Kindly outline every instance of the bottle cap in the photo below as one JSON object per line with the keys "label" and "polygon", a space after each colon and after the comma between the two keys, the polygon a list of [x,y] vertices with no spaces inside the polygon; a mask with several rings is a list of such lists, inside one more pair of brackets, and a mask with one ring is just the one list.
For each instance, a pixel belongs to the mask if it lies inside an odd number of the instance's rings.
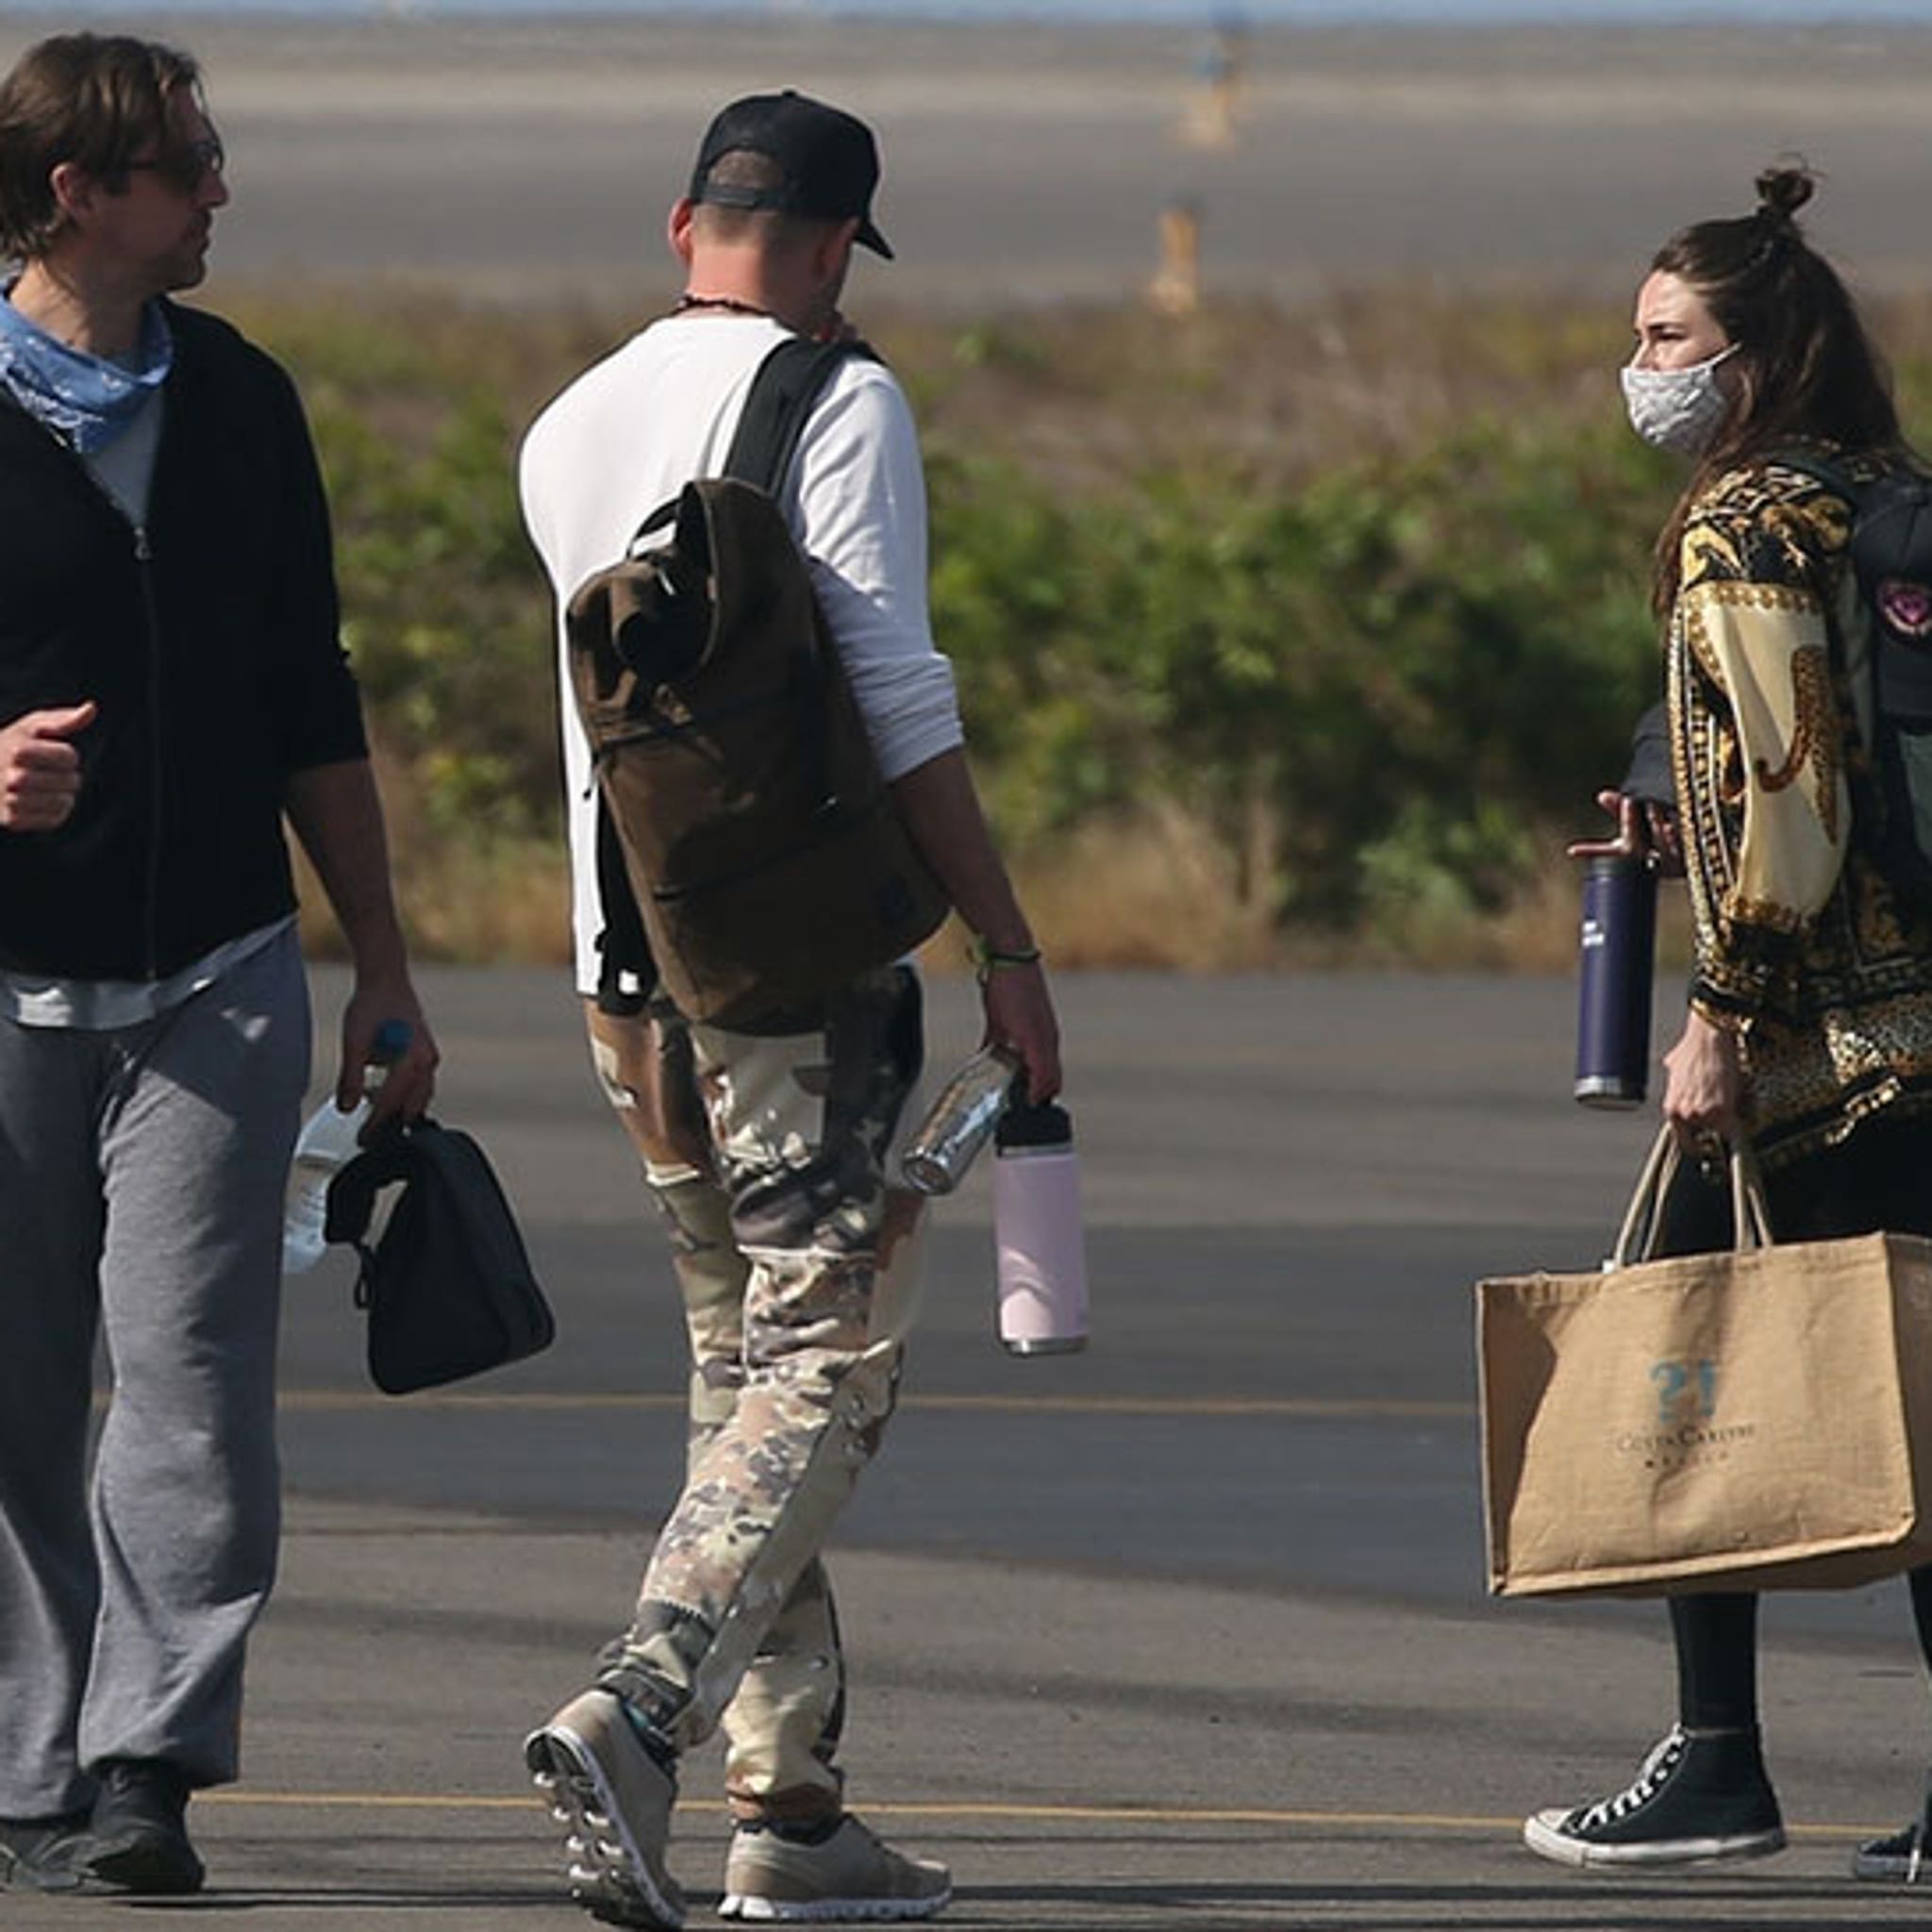
{"label": "bottle cap", "polygon": [[1001,1116],[995,1134],[995,1150],[1070,1146],[1073,1137],[1071,1118],[1066,1110],[1053,1101],[1033,1105],[1016,1096]]}
{"label": "bottle cap", "polygon": [[372,1064],[390,1065],[397,1060],[408,1051],[413,1036],[412,1024],[404,1020],[392,1018],[383,1021],[377,1029],[371,1050]]}

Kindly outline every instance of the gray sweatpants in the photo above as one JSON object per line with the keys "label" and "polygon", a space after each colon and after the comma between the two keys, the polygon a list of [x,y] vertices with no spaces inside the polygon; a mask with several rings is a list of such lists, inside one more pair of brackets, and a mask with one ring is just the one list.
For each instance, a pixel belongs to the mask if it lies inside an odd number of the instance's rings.
{"label": "gray sweatpants", "polygon": [[[92,1796],[87,1768],[109,1757],[166,1757],[199,1784],[236,1776],[244,1643],[274,1578],[279,1524],[274,1389],[283,1187],[309,1060],[308,998],[297,943],[291,931],[183,1004],[138,1026],[98,1032],[0,1024],[0,1817],[25,1818],[82,1807]],[[113,1389],[88,1484],[87,1451],[96,1334],[104,1337]]]}

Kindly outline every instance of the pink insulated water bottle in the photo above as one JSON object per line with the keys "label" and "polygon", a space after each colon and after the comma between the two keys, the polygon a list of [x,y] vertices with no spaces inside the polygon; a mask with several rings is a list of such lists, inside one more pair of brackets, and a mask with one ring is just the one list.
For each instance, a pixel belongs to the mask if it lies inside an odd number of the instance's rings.
{"label": "pink insulated water bottle", "polygon": [[997,1257],[999,1337],[1008,1353],[1023,1356],[1073,1352],[1085,1348],[1088,1333],[1088,1287],[1078,1168],[1068,1113],[1053,1103],[1031,1106],[1016,1100],[1002,1113],[996,1134],[993,1199]]}

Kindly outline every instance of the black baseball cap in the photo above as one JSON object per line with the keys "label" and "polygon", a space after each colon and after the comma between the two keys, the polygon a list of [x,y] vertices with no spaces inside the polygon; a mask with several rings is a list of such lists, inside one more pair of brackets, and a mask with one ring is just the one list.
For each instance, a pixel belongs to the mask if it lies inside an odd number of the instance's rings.
{"label": "black baseball cap", "polygon": [[[894,253],[871,220],[870,205],[880,173],[873,132],[855,116],[788,89],[784,92],[744,97],[728,105],[714,118],[701,144],[689,192],[691,202],[749,209],[769,209],[819,219],[859,219],[857,241],[890,260]],[[776,161],[785,178],[763,190],[711,181],[709,173],[720,158],[736,151],[753,151]]]}

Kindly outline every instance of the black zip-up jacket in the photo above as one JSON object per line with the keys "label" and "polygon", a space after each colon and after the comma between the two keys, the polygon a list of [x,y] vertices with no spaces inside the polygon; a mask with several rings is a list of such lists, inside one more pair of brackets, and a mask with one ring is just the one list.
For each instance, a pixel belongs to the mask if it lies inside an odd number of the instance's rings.
{"label": "black zip-up jacket", "polygon": [[154,979],[173,974],[218,945],[291,912],[296,902],[280,817],[291,773],[367,755],[358,693],[341,648],[326,503],[306,422],[292,386],[278,365],[218,318],[168,305],[175,348],[145,525],[139,530],[73,452],[0,390],[0,724],[31,710],[95,701],[100,715],[79,740],[83,781],[75,812],[58,830],[0,833],[0,967],[75,979]]}

